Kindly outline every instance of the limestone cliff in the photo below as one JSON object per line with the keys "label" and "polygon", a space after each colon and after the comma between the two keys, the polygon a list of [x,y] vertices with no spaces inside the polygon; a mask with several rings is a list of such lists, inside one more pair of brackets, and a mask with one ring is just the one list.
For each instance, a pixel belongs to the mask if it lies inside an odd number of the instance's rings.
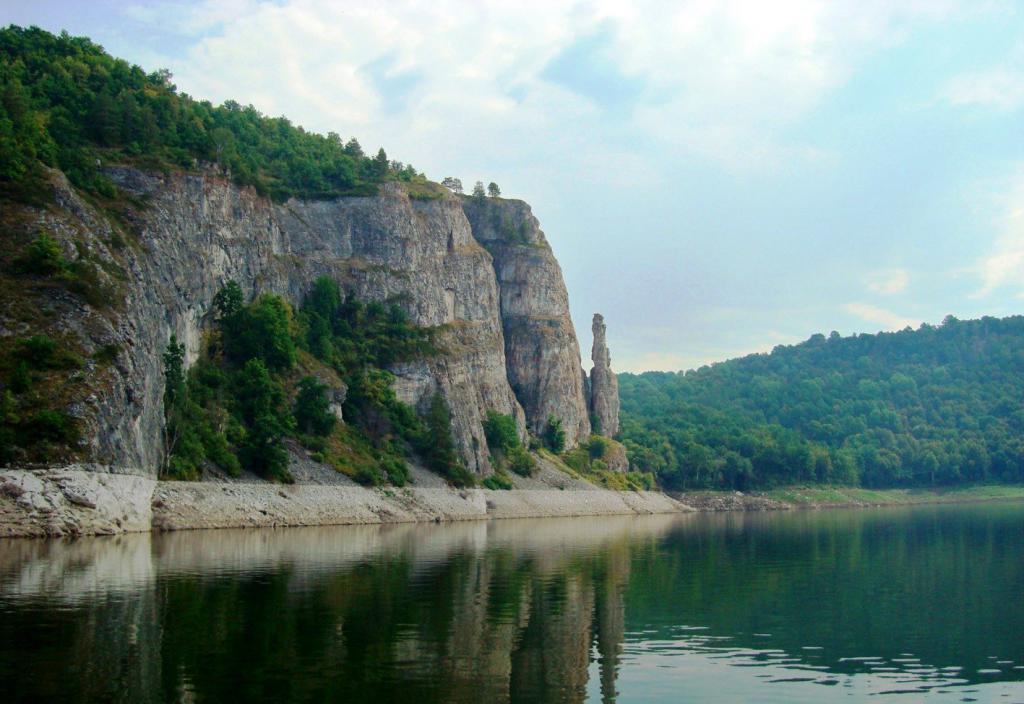
{"label": "limestone cliff", "polygon": [[560,419],[566,432],[567,446],[572,447],[590,434],[590,421],[579,364],[580,350],[569,313],[568,296],[560,267],[528,204],[518,200],[465,198],[463,207],[475,237],[491,254],[499,292],[508,379],[525,412],[528,427],[535,433],[541,433],[550,415]]}
{"label": "limestone cliff", "polygon": [[[154,174],[118,167],[107,175],[137,205],[121,215],[123,228],[112,227],[107,213],[78,194],[55,172],[56,206],[29,212],[25,217],[55,236],[69,258],[88,257],[117,292],[105,310],[68,296],[51,298],[48,330],[76,336],[87,354],[105,348],[119,350],[109,369],[91,363],[68,404],[85,432],[79,459],[108,466],[114,471],[154,476],[163,456],[162,355],[172,331],[185,343],[190,361],[196,358],[215,292],[229,279],[237,280],[248,295],[275,291],[297,305],[317,276],[329,275],[367,301],[398,297],[417,325],[442,326],[440,356],[393,368],[400,399],[421,406],[435,391],[444,394],[452,410],[454,439],[471,470],[483,475],[492,471],[481,421],[489,409],[513,416],[520,428],[540,431],[549,414],[562,419],[570,448],[591,430],[579,367],[579,347],[569,318],[567,292],[557,263],[527,204],[518,201],[465,199],[449,194],[427,200],[411,199],[398,184],[384,185],[377,196],[275,203],[210,172]],[[29,331],[10,310],[4,312],[3,333],[22,335]],[[133,230],[135,241],[119,244],[118,229]]]}
{"label": "limestone cliff", "polygon": [[592,326],[593,338],[592,356],[593,366],[589,379],[589,395],[590,411],[595,424],[595,431],[610,438],[617,434],[619,429],[619,398],[617,378],[611,368],[610,354],[606,342],[606,326],[602,315],[594,314]]}

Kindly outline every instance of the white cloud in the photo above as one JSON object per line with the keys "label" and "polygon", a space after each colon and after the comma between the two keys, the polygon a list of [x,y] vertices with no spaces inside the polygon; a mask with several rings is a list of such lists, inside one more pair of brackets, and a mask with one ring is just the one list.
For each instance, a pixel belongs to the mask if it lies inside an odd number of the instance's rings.
{"label": "white cloud", "polygon": [[1024,164],[1020,164],[1003,184],[998,187],[991,199],[997,214],[993,221],[999,233],[984,255],[977,260],[966,272],[979,278],[980,288],[972,294],[972,298],[984,298],[1009,285],[1024,290]]}
{"label": "white cloud", "polygon": [[985,107],[1008,111],[1013,110],[1024,104],[1024,71],[997,68],[985,71],[958,75],[949,82],[944,92],[945,99],[952,105]]}
{"label": "white cloud", "polygon": [[895,295],[905,291],[910,281],[910,275],[906,270],[899,268],[894,268],[875,272],[868,277],[867,284],[868,290],[879,295]]}
{"label": "white cloud", "polygon": [[866,322],[879,325],[888,330],[899,330],[909,326],[913,327],[918,322],[888,310],[870,304],[855,302],[843,306],[844,311]]}
{"label": "white cloud", "polygon": [[[801,143],[786,131],[853,71],[856,64],[874,47],[897,41],[909,19],[944,17],[962,5],[954,0],[896,4],[888,2],[835,3],[830,0],[755,0],[622,3],[618,0],[529,3],[394,0],[386,3],[339,3],[311,0],[208,0],[190,5],[176,2],[130,6],[134,19],[165,24],[188,36],[198,36],[185,58],[167,57],[180,88],[219,101],[230,98],[253,103],[269,114],[286,114],[311,129],[358,135],[370,149],[385,143],[394,155],[430,169],[454,169],[472,158],[479,163],[575,159],[584,152],[591,161],[616,154],[615,139],[638,135],[649,148],[643,158],[668,150],[730,170],[775,169],[790,161],[820,161],[831,156],[816,145]],[[556,57],[574,56],[571,49],[598,35],[605,44],[581,58],[586,87],[554,82],[544,71]],[[365,66],[386,59],[386,76],[411,76],[408,82],[380,85]],[[592,99],[595,92],[625,85],[608,105]],[[528,142],[541,145],[523,155],[522,144]]]}

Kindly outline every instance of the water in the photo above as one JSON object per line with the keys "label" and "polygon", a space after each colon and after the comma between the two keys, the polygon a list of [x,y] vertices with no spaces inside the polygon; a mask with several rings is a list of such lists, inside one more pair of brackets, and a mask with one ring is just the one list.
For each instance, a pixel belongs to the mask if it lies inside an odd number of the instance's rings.
{"label": "water", "polygon": [[483,522],[434,525],[200,532],[58,541],[0,541],[0,700],[4,702],[79,701],[454,702],[794,702],[930,700],[1024,702],[1024,503],[869,510]]}

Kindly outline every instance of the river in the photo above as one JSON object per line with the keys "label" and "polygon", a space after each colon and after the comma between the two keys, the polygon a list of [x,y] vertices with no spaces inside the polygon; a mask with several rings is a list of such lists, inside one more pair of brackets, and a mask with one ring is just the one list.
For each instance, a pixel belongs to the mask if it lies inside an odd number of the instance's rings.
{"label": "river", "polygon": [[1024,702],[1024,502],[901,508],[528,520],[349,527],[204,531],[63,540],[0,540],[0,702],[74,701],[367,702],[681,702],[978,701]]}

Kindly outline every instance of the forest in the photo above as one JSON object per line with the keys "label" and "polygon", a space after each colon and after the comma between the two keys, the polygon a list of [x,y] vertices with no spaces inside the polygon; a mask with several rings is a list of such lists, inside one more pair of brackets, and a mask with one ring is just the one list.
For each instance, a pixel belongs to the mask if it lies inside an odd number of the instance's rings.
{"label": "forest", "polygon": [[168,71],[145,72],[139,67],[115,58],[87,38],[52,34],[39,28],[10,26],[0,31],[0,186],[10,195],[24,195],[40,177],[39,164],[60,168],[78,188],[109,197],[116,192],[101,170],[107,163],[133,163],[150,170],[190,169],[202,164],[214,164],[236,182],[282,202],[291,196],[310,199],[349,195],[372,195],[383,180],[426,181],[412,166],[389,160],[383,148],[368,156],[354,137],[346,141],[334,132],[323,136],[294,125],[285,117],[265,117],[256,108],[228,101],[219,107],[178,92]]}
{"label": "forest", "polygon": [[669,489],[751,489],[798,483],[828,483],[875,487],[934,486],[995,481],[1022,482],[1024,473],[1024,316],[960,321],[950,315],[939,325],[872,335],[814,335],[805,342],[684,372],[654,372],[619,375],[622,410],[621,437],[634,467],[655,473],[661,485]]}
{"label": "forest", "polygon": [[[243,468],[274,481],[292,482],[287,442],[303,446],[314,461],[328,465],[365,485],[404,485],[408,478],[407,460],[414,455],[457,487],[472,485],[475,480],[458,455],[452,439],[450,412],[441,394],[434,394],[424,414],[398,400],[391,386],[394,377],[382,367],[392,363],[435,355],[434,329],[415,326],[396,301],[366,303],[342,291],[334,279],[317,278],[298,312],[278,295],[265,294],[246,304],[237,282],[228,282],[214,298],[215,324],[206,334],[200,359],[186,370],[184,366],[185,348],[172,336],[164,356],[167,463],[161,475],[169,479],[198,479],[210,464],[235,477]],[[336,406],[341,405],[345,422],[339,422]]]}

